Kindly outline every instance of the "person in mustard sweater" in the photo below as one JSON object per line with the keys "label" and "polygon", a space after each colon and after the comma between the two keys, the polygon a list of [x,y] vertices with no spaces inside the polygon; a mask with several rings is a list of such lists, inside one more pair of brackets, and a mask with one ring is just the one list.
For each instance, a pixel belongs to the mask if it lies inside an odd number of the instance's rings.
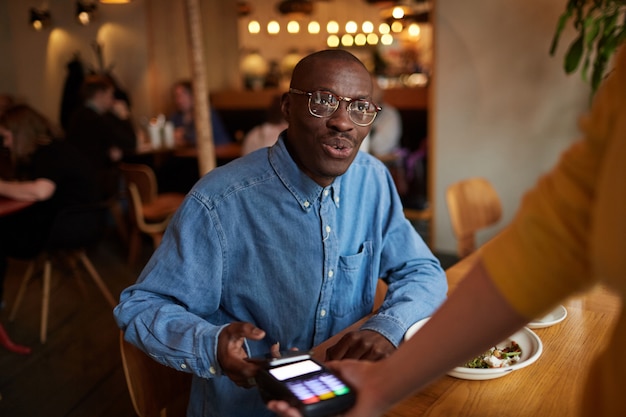
{"label": "person in mustard sweater", "polygon": [[[478,259],[456,290],[420,331],[387,359],[374,363],[349,361],[335,362],[332,366],[358,390],[358,403],[345,417],[378,416],[404,398],[435,380],[459,363],[479,354],[508,336],[534,318],[548,312],[568,296],[588,290],[598,283],[603,283],[624,300],[626,293],[626,157],[626,48],[622,47],[616,58],[616,66],[597,93],[590,112],[580,120],[583,138],[566,150],[555,168],[539,180],[535,187],[527,193],[515,218],[505,230],[481,248]],[[582,416],[626,416],[626,402],[624,398],[624,379],[626,375],[626,356],[622,354],[626,341],[626,312],[622,309],[610,339],[590,370],[580,408]],[[272,402],[268,407],[283,416],[298,416],[297,411],[283,402]],[[469,322],[490,322],[489,326],[465,326]],[[439,348],[450,345],[460,347],[452,351]],[[426,362],[414,358],[430,358]]]}

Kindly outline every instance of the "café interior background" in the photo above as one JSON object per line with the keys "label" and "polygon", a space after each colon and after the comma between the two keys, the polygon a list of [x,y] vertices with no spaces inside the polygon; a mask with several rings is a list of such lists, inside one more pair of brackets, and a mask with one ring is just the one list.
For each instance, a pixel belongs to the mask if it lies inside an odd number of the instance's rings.
{"label": "caf\u00e9 interior background", "polygon": [[[525,190],[555,163],[562,150],[578,137],[577,118],[588,106],[589,89],[577,75],[566,76],[562,69],[562,57],[572,33],[566,30],[558,56],[550,57],[548,51],[558,18],[567,0],[475,0],[471,1],[435,0],[431,17],[432,26],[424,25],[423,36],[430,37],[431,44],[421,52],[421,59],[431,74],[429,81],[429,135],[430,203],[434,211],[432,244],[437,251],[455,253],[455,244],[445,203],[445,189],[452,182],[471,176],[484,176],[493,183],[503,201],[504,216],[499,225],[478,235],[482,243],[511,220]],[[98,67],[92,45],[97,41],[103,48],[104,62],[131,96],[134,116],[139,119],[167,111],[171,106],[170,89],[173,82],[190,75],[184,0],[134,0],[126,5],[98,4],[97,19],[87,26],[77,24],[74,16],[76,3],[68,0],[0,0],[0,91],[10,93],[31,104],[56,122],[68,63],[77,52],[85,63]],[[200,6],[208,88],[212,91],[242,89],[243,83],[240,68],[243,57],[254,50],[266,60],[282,59],[291,52],[304,54],[310,50],[325,48],[325,37],[306,34],[271,36],[261,32],[256,38],[246,32],[247,21],[252,18],[264,21],[276,14],[277,0],[248,0],[253,12],[244,18],[237,16],[236,0],[199,0]],[[379,19],[379,9],[363,0],[320,0],[315,2],[321,23],[332,18],[342,25],[348,20],[362,21]],[[38,33],[29,26],[29,9],[46,5],[52,16],[52,26]]]}

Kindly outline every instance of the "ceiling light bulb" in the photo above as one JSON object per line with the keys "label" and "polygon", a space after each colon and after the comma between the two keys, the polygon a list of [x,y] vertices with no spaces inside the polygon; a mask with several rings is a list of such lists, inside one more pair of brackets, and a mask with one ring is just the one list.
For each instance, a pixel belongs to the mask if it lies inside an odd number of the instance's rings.
{"label": "ceiling light bulb", "polygon": [[293,21],[293,20],[288,22],[287,29],[288,33],[293,34],[299,33],[300,27],[299,23],[297,21]]}
{"label": "ceiling light bulb", "polygon": [[356,22],[354,21],[348,21],[345,26],[345,31],[348,33],[353,34],[357,32],[358,28],[358,26]]}
{"label": "ceiling light bulb", "polygon": [[327,23],[327,32],[330,34],[334,34],[338,33],[339,29],[339,26],[337,22],[332,20]]}
{"label": "ceiling light bulb", "polygon": [[254,20],[253,20],[248,23],[248,29],[249,33],[254,34],[258,34],[260,31],[260,24],[258,21]]}
{"label": "ceiling light bulb", "polygon": [[311,34],[318,34],[320,31],[320,24],[316,21],[311,21],[308,25],[308,32]]}
{"label": "ceiling light bulb", "polygon": [[353,45],[354,43],[354,39],[352,35],[348,34],[344,34],[341,38],[341,44],[344,46],[349,47]]}
{"label": "ceiling light bulb", "polygon": [[408,32],[409,36],[413,37],[417,37],[420,35],[421,31],[421,30],[420,26],[416,23],[411,23],[408,28]]}
{"label": "ceiling light bulb", "polygon": [[267,29],[268,33],[273,34],[278,34],[280,31],[280,25],[277,21],[273,20],[275,21],[270,21],[267,26]]}
{"label": "ceiling light bulb", "polygon": [[405,13],[402,7],[398,6],[395,6],[392,12],[392,17],[395,19],[401,19],[404,17]]}
{"label": "ceiling light bulb", "polygon": [[388,46],[393,44],[393,36],[390,34],[385,34],[381,36],[380,41],[381,44]]}

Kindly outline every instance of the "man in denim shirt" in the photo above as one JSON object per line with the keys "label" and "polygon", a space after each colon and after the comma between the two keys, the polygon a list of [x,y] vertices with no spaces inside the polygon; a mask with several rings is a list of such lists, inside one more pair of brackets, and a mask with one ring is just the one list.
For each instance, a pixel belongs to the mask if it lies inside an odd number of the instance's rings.
{"label": "man in denim shirt", "polygon": [[432,314],[445,298],[448,284],[439,263],[405,217],[392,178],[382,163],[357,149],[380,108],[371,102],[372,84],[368,71],[356,57],[343,50],[326,50],[307,56],[294,69],[289,92],[282,97],[282,109],[289,126],[271,148],[264,148],[210,172],[196,184],[172,220],[162,242],[135,284],[124,291],[114,314],[127,339],[161,363],[194,374],[187,416],[270,416],[257,391],[248,383],[258,369],[244,358],[262,355],[278,342],[283,349],[309,350],[371,312],[378,278],[382,278],[390,287],[381,309],[356,332],[349,333],[328,351],[328,359],[352,358],[378,360],[395,351],[409,325]]}

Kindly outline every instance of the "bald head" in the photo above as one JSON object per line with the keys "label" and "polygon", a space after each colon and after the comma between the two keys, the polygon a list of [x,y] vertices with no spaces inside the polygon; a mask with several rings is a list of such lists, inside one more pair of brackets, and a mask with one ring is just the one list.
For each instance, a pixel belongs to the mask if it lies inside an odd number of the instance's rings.
{"label": "bald head", "polygon": [[303,80],[309,77],[312,71],[319,71],[320,67],[327,63],[331,62],[336,63],[355,64],[359,66],[367,73],[367,69],[359,59],[349,52],[339,49],[331,49],[316,52],[307,56],[300,61],[298,63],[294,68],[291,80],[290,87],[301,85]]}

